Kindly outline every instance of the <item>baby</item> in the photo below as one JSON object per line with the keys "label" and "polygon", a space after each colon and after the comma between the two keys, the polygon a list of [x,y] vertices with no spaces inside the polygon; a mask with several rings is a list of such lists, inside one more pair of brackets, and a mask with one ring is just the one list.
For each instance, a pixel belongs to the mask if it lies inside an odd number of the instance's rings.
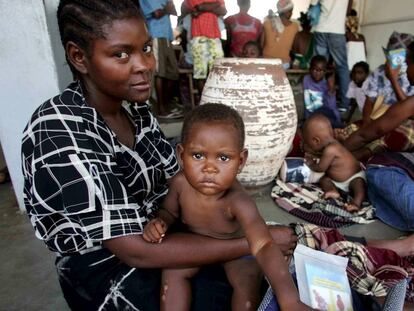
{"label": "baby", "polygon": [[[182,135],[182,143],[177,146],[177,153],[183,170],[171,179],[169,191],[162,207],[159,211],[157,217],[146,225],[143,236],[146,241],[161,243],[170,225],[179,220],[192,232],[218,239],[231,239],[246,236],[253,256],[247,256],[223,264],[228,279],[233,288],[232,310],[256,310],[259,304],[260,294],[261,269],[267,277],[277,297],[282,310],[311,310],[300,302],[297,290],[288,271],[287,264],[279,248],[273,240],[265,223],[261,217],[252,198],[246,193],[235,177],[242,170],[247,158],[247,151],[244,147],[244,124],[239,114],[232,108],[219,104],[205,104],[195,108],[184,120]],[[178,269],[164,269],[162,278],[161,309],[189,310],[191,302],[191,278],[197,274],[199,267]]]}
{"label": "baby", "polygon": [[365,172],[361,169],[360,164],[348,150],[335,139],[332,127],[329,119],[320,114],[313,114],[305,123],[303,127],[303,136],[305,145],[305,151],[314,154],[321,153],[319,161],[315,159],[308,153],[304,154],[306,163],[313,171],[320,172],[325,172],[325,176],[321,178],[320,184],[325,193],[324,198],[338,198],[340,195],[337,188],[347,192],[351,191],[353,196],[352,201],[344,205],[345,209],[350,212],[358,211],[365,197]]}

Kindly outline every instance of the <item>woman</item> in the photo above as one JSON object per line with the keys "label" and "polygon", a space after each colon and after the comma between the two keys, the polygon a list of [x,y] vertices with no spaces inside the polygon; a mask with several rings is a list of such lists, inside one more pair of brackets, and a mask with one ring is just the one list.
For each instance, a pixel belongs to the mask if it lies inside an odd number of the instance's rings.
{"label": "woman", "polygon": [[[407,151],[414,148],[414,122],[412,118],[414,117],[414,97],[407,97],[404,91],[399,84],[399,68],[394,69],[387,63],[385,69],[387,77],[395,92],[398,102],[391,105],[389,109],[379,118],[366,124],[356,131],[342,142],[359,160],[367,160],[370,156],[386,151]],[[406,60],[407,66],[407,70],[406,74],[410,85],[414,85],[414,42],[407,47],[407,55]],[[365,105],[370,101],[368,96]]]}
{"label": "woman", "polygon": [[296,35],[299,29],[298,24],[292,22],[290,19],[292,15],[293,7],[293,2],[290,0],[279,0],[277,4],[277,11],[278,15],[276,15],[269,9],[269,15],[265,20],[263,26],[263,32],[261,38],[261,44],[264,58],[279,58],[282,60],[284,69],[289,69],[291,60],[289,55]]}
{"label": "woman", "polygon": [[[245,239],[220,240],[184,233],[169,234],[161,244],[146,243],[141,237],[144,225],[152,218],[167,190],[167,182],[179,169],[173,149],[167,142],[145,102],[149,99],[152,75],[155,65],[151,39],[138,8],[131,0],[61,0],[57,14],[61,38],[69,65],[76,78],[61,94],[47,101],[36,110],[25,130],[22,147],[25,205],[38,238],[42,239],[51,251],[57,254],[56,265],[62,290],[70,307],[75,310],[120,309],[159,310],[159,270],[153,268],[176,267],[189,267],[230,260],[245,255],[250,251]],[[212,310],[215,299],[218,305],[225,304],[227,297],[212,297],[203,293],[204,300],[195,302],[195,309]],[[274,233],[290,244],[292,231],[284,229]],[[213,289],[222,290],[214,279]]]}

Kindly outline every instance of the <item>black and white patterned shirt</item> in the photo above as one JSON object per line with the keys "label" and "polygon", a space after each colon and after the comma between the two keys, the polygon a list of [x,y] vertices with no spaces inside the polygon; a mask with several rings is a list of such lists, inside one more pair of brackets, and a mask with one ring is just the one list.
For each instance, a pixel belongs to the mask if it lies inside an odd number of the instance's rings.
{"label": "black and white patterned shirt", "polygon": [[167,191],[166,180],[176,174],[179,168],[174,151],[163,135],[156,120],[149,111],[147,105],[130,104],[124,107],[136,126],[135,144],[132,150],[118,141],[116,136],[95,109],[87,105],[79,83],[74,82],[61,94],[46,102],[37,109],[25,129],[22,145],[22,162],[24,178],[24,203],[38,238],[43,240],[51,250],[62,254],[82,252],[101,247],[103,240],[133,234],[141,234],[146,223],[156,210]]}

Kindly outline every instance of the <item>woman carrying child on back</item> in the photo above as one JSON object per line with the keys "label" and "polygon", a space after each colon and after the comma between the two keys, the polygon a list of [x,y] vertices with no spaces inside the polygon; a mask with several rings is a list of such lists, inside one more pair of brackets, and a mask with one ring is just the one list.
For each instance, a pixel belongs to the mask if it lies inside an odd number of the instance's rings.
{"label": "woman carrying child on back", "polygon": [[[22,157],[24,180],[24,198],[27,211],[38,238],[43,240],[50,250],[57,254],[56,265],[62,290],[71,310],[159,310],[160,268],[196,267],[213,263],[230,261],[250,253],[246,238],[220,240],[190,233],[170,233],[161,244],[146,243],[142,237],[144,227],[158,209],[167,191],[167,181],[180,170],[173,148],[168,143],[145,102],[149,99],[155,62],[151,39],[136,3],[130,0],[61,0],[57,12],[59,28],[68,63],[76,79],[59,95],[43,103],[34,113],[25,130],[22,145]],[[204,300],[195,304],[194,310],[210,310],[222,308],[227,299],[215,301],[217,280],[210,276],[195,281],[196,288],[203,290],[214,281],[204,292]],[[281,239],[290,249],[293,240],[291,229],[272,230],[275,239]]]}
{"label": "woman carrying child on back", "polygon": [[[278,247],[273,241],[266,225],[260,215],[252,198],[246,193],[236,177],[243,167],[247,159],[247,151],[244,147],[245,134],[243,120],[235,110],[222,104],[207,104],[196,107],[184,120],[182,135],[182,143],[177,146],[177,153],[183,170],[171,179],[169,191],[162,207],[158,212],[157,217],[149,222],[144,231],[144,240],[155,243],[161,243],[169,227],[175,222],[179,220],[192,232],[218,239],[232,239],[246,236],[254,259],[250,255],[223,263],[227,277],[233,288],[232,310],[256,310],[259,304],[260,292],[261,269],[271,284],[282,310],[311,310],[307,306],[300,302],[297,290],[289,273],[287,265]],[[182,311],[190,309],[191,299],[191,278],[198,273],[199,267],[183,269],[164,269],[162,281],[161,310],[173,310]]]}

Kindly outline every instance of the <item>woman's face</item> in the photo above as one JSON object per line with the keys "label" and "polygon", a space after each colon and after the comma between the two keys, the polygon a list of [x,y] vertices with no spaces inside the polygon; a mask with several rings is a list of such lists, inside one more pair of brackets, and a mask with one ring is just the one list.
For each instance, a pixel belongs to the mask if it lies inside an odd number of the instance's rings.
{"label": "woman's face", "polygon": [[149,36],[144,21],[137,17],[125,18],[127,19],[116,20],[109,24],[102,26],[106,38],[97,39],[92,43],[90,56],[87,56],[85,64],[87,71],[83,76],[83,80],[86,86],[88,94],[93,98],[98,98],[102,101],[101,105],[105,102],[109,103],[118,102],[124,100],[132,102],[144,102],[150,97],[151,81],[155,65],[155,60],[152,49],[152,40]]}
{"label": "woman's face", "polygon": [[414,57],[413,52],[409,51],[408,50],[406,59],[407,67],[407,74],[409,81],[411,85],[414,85],[414,64],[413,59]]}

